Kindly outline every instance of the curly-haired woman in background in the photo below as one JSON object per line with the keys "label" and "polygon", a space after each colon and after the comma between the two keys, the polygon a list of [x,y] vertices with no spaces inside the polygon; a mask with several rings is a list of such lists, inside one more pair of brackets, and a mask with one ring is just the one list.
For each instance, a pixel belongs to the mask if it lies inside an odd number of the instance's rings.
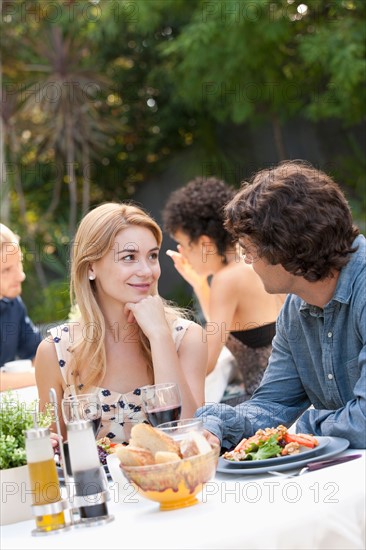
{"label": "curly-haired woman in background", "polygon": [[261,381],[271,352],[271,344],[275,331],[275,322],[285,297],[284,295],[271,295],[266,292],[260,279],[251,266],[246,264],[237,245],[224,227],[224,208],[234,195],[235,191],[222,181],[212,177],[207,179],[196,178],[171,194],[162,212],[164,228],[178,244],[178,252],[169,250],[167,254],[172,257],[175,267],[180,274],[192,287],[197,297],[206,320],[206,333],[208,345],[208,356],[207,375],[213,371],[224,344],[229,349],[235,358],[245,387],[245,394],[238,399],[244,400],[250,397]]}

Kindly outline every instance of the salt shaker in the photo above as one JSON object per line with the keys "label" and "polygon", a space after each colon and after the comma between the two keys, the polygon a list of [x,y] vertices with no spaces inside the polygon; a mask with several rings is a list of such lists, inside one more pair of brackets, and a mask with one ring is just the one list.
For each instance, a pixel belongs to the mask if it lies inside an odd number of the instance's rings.
{"label": "salt shaker", "polygon": [[74,503],[79,510],[80,518],[80,524],[103,523],[110,521],[114,518],[108,514],[107,502],[110,497],[105,473],[100,464],[99,458],[92,425],[91,421],[79,420],[67,425],[67,429],[69,450],[71,467],[73,474],[75,493]]}
{"label": "salt shaker", "polygon": [[36,535],[50,533],[66,528],[64,510],[67,506],[61,497],[60,485],[57,473],[53,450],[50,437],[50,430],[47,428],[41,428],[36,425],[35,427],[26,431],[25,435],[26,439],[25,441],[27,461],[32,495],[33,513],[36,518],[36,528],[31,534]]}

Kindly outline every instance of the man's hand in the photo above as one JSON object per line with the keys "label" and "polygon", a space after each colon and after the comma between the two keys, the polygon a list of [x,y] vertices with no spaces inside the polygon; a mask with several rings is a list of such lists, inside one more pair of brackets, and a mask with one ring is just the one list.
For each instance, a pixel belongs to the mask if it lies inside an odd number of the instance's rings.
{"label": "man's hand", "polygon": [[221,447],[221,443],[219,439],[213,434],[207,430],[204,430],[203,433],[206,438],[211,445],[212,446],[216,445],[220,447]]}

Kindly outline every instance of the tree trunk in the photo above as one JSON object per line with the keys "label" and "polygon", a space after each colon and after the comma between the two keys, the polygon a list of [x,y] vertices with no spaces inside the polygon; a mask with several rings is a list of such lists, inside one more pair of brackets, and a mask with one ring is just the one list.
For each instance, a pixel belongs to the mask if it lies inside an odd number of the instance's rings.
{"label": "tree trunk", "polygon": [[51,202],[46,212],[45,211],[45,216],[46,218],[50,218],[58,207],[60,201],[61,193],[63,178],[63,171],[61,170],[56,170],[56,178],[53,190]]}
{"label": "tree trunk", "polygon": [[4,135],[5,127],[3,123],[2,117],[0,116],[0,179],[0,218],[5,224],[9,224],[10,216],[10,204],[9,193],[10,189],[9,180],[7,172],[7,167],[5,159],[5,150]]}
{"label": "tree trunk", "polygon": [[82,214],[84,215],[88,212],[90,205],[90,159],[89,146],[84,140],[82,148],[82,162],[83,178],[82,201]]}
{"label": "tree trunk", "polygon": [[277,114],[272,114],[271,117],[274,136],[274,140],[276,148],[279,162],[287,159],[287,154],[286,149],[284,144],[283,135],[281,124],[279,118]]}
{"label": "tree trunk", "polygon": [[74,236],[76,228],[77,216],[77,190],[75,170],[75,145],[72,136],[72,121],[69,115],[66,121],[66,142],[67,152],[66,150],[67,158],[67,172],[69,188],[69,202],[70,206],[69,217],[69,234],[71,238]]}
{"label": "tree trunk", "polygon": [[18,197],[20,214],[25,226],[27,234],[26,240],[30,243],[30,251],[34,256],[35,260],[34,261],[35,270],[40,284],[43,289],[47,287],[47,280],[41,261],[41,256],[40,252],[37,248],[37,244],[33,234],[28,225],[27,218],[27,213],[26,202],[20,175],[18,157],[18,144],[17,146],[15,131],[12,125],[9,130],[10,144],[9,148],[11,161],[14,167],[14,186]]}
{"label": "tree trunk", "polygon": [[[10,188],[5,155],[5,125],[4,125],[2,113],[0,111],[0,220],[6,224],[9,224],[10,216],[10,203],[9,194]],[[0,52],[0,105],[3,105],[4,98],[3,97],[2,68],[1,49]],[[2,12],[2,0],[0,3],[0,16]]]}

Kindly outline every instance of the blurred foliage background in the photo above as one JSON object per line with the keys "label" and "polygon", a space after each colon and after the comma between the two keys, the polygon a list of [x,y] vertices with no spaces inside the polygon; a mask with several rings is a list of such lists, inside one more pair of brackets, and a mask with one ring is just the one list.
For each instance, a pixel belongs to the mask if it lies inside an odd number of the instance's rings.
{"label": "blurred foliage background", "polygon": [[[347,192],[356,220],[364,231],[365,205],[365,36],[366,2],[361,0],[36,0],[1,0],[1,116],[0,120],[1,220],[21,235],[27,276],[23,296],[34,322],[45,323],[66,318],[69,310],[68,285],[68,262],[70,245],[78,220],[93,206],[103,201],[131,199],[150,178],[158,178],[177,155],[192,147],[204,152],[205,158],[226,167],[227,182],[238,186],[240,182],[229,165],[235,161],[222,147],[222,135],[227,133],[235,139],[237,128],[255,129],[266,123],[271,129],[272,157],[279,161],[290,157],[283,131],[285,125],[302,119],[315,127],[327,120],[345,143],[326,160],[328,170]],[[262,168],[246,158],[245,141],[242,147],[242,158],[252,170]],[[183,301],[178,289],[176,299]]]}

